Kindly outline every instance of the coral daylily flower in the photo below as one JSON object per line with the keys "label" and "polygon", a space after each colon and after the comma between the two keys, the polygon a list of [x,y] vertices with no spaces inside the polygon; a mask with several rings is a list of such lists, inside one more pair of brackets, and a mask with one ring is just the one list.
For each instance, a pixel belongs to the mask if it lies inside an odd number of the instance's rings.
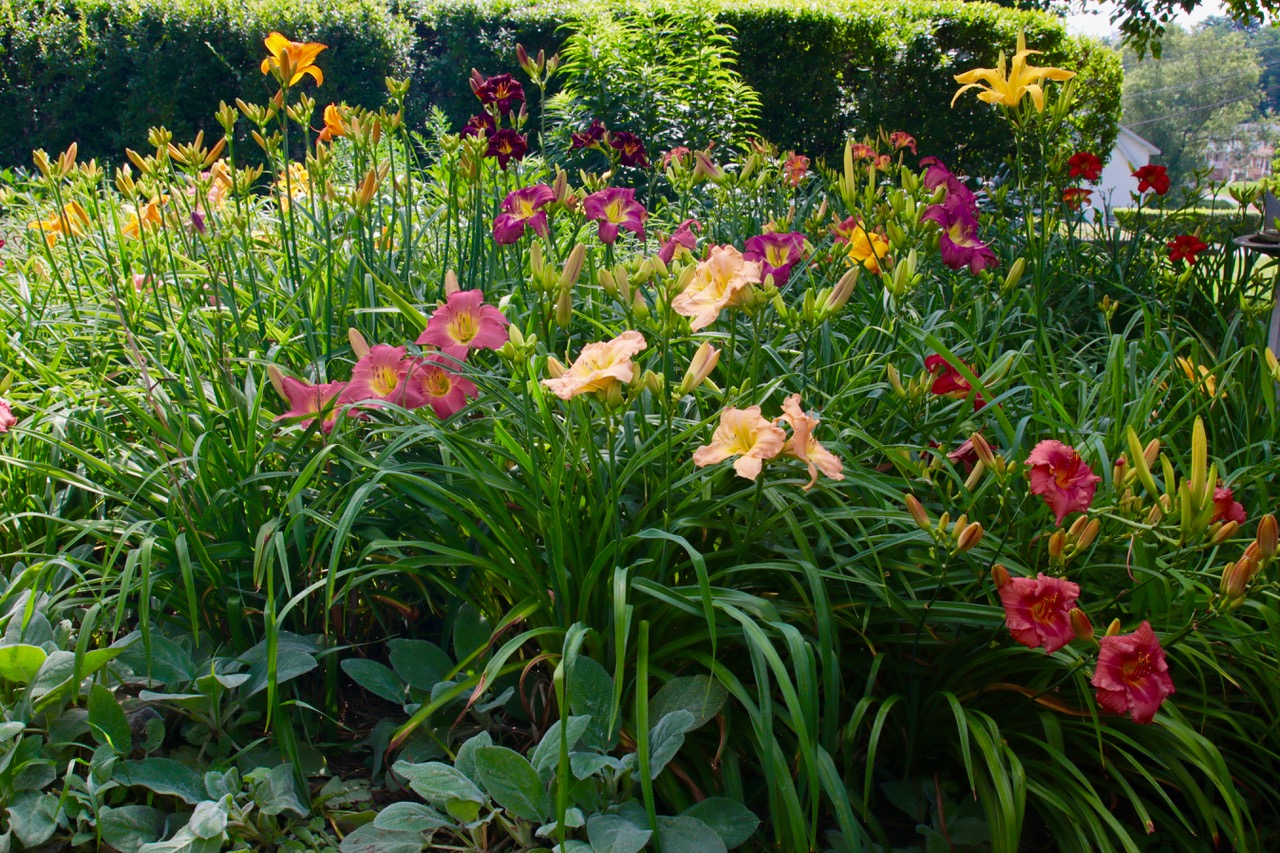
{"label": "coral daylily flower", "polygon": [[646,348],[647,343],[639,331],[629,330],[609,341],[592,343],[585,346],[570,368],[559,377],[542,380],[542,383],[562,399],[566,400],[583,393],[597,393],[602,394],[615,385],[630,383],[634,375],[633,356]]}
{"label": "coral daylily flower", "polygon": [[319,419],[322,432],[329,433],[336,422],[340,409],[338,401],[347,383],[339,382],[316,384],[310,384],[289,376],[281,376],[278,387],[281,393],[290,405],[290,409],[276,418],[277,421],[298,418],[303,426],[308,426]]}
{"label": "coral daylily flower", "polygon": [[792,188],[798,187],[809,171],[810,159],[806,156],[792,152],[788,152],[788,156],[782,166],[782,173]]}
{"label": "coral daylily flower", "polygon": [[1233,490],[1229,487],[1224,485],[1217,485],[1214,490],[1213,501],[1214,509],[1211,523],[1222,521],[1234,521],[1238,524],[1245,524],[1246,516],[1242,503],[1234,500]]}
{"label": "coral daylily flower", "polygon": [[494,242],[502,245],[513,244],[523,236],[527,228],[532,228],[536,234],[544,238],[548,235],[547,215],[543,207],[556,199],[554,191],[545,184],[538,184],[509,193],[500,206],[503,212],[495,217],[493,227]]}
{"label": "coral daylily flower", "polygon": [[29,229],[43,231],[47,245],[54,246],[60,236],[70,236],[83,237],[91,221],[87,212],[76,200],[64,205],[62,211],[56,212],[47,220],[40,220],[29,223]]}
{"label": "coral daylily flower", "polygon": [[786,398],[782,406],[783,414],[780,418],[792,428],[793,433],[787,440],[782,450],[782,455],[797,459],[808,466],[810,481],[802,487],[806,492],[815,485],[819,472],[834,480],[844,480],[841,460],[823,446],[814,438],[813,433],[819,419],[806,414],[800,406],[800,394],[794,394]]}
{"label": "coral daylily flower", "polygon": [[714,246],[710,250],[708,257],[697,265],[694,275],[685,289],[672,300],[671,307],[677,313],[691,319],[690,327],[692,331],[697,331],[713,323],[722,309],[739,305],[752,284],[759,284],[763,278],[761,263],[748,260],[733,246]]}
{"label": "coral daylily flower", "polygon": [[1165,654],[1149,623],[1145,619],[1134,633],[1126,635],[1118,635],[1101,638],[1096,671],[1090,683],[1097,688],[1096,699],[1105,709],[1118,714],[1129,713],[1136,723],[1150,723],[1165,698],[1175,692],[1173,681],[1169,675]]}
{"label": "coral daylily flower", "polygon": [[304,75],[311,75],[319,87],[323,82],[323,73],[314,63],[319,53],[327,48],[325,44],[313,43],[300,43],[291,41],[278,32],[273,32],[263,41],[271,56],[261,62],[261,72],[265,74],[275,74],[283,86],[287,87],[298,83]]}
{"label": "coral daylily flower", "polygon": [[1062,199],[1064,203],[1070,210],[1075,211],[1080,210],[1083,204],[1087,203],[1093,191],[1082,187],[1071,187],[1063,190]]}
{"label": "coral daylily flower", "polygon": [[478,390],[473,382],[455,373],[440,355],[429,353],[416,361],[409,371],[409,383],[440,419],[447,419],[465,407],[467,398],[478,398]]}
{"label": "coral daylily flower", "polygon": [[903,131],[895,131],[889,134],[889,143],[897,150],[904,148],[910,148],[912,154],[917,154],[917,142],[913,136]]}
{"label": "coral daylily flower", "polygon": [[435,346],[452,359],[464,360],[471,349],[497,349],[507,342],[509,321],[496,306],[485,304],[482,290],[469,290],[450,293],[445,305],[437,309],[429,319],[427,327],[416,340],[416,344]]}
{"label": "coral daylily flower", "polygon": [[1075,449],[1058,441],[1050,439],[1039,442],[1025,461],[1030,471],[1030,490],[1032,494],[1041,495],[1054,513],[1057,525],[1061,526],[1064,518],[1072,511],[1085,512],[1090,506],[1101,478],[1083,461]]}
{"label": "coral daylily flower", "polygon": [[797,232],[783,233],[772,232],[749,238],[744,245],[745,250],[742,257],[748,261],[759,261],[762,266],[762,275],[765,279],[772,274],[775,286],[782,287],[788,280],[792,267],[801,260],[805,246],[805,235]]}
{"label": "coral daylily flower", "polygon": [[753,480],[760,474],[764,460],[777,456],[785,446],[785,432],[761,416],[761,406],[754,406],[744,409],[729,407],[722,411],[719,424],[714,432],[711,444],[698,447],[693,454],[693,462],[698,467],[715,464],[735,456],[734,468],[739,476]]}
{"label": "coral daylily flower", "polygon": [[644,226],[648,213],[645,207],[635,200],[635,190],[611,187],[586,196],[583,202],[583,210],[587,218],[599,221],[598,235],[602,242],[611,246],[616,240],[620,229],[629,230],[641,240],[645,240],[645,231]]}
{"label": "coral daylily flower", "polygon": [[406,346],[395,347],[384,344],[377,344],[361,357],[352,370],[352,376],[341,396],[339,403],[364,403],[385,401],[411,409],[423,405],[424,399],[416,384],[409,382],[408,373],[415,363],[406,357]]}
{"label": "coral daylily flower", "polygon": [[1067,645],[1076,636],[1069,615],[1079,595],[1079,586],[1075,583],[1039,573],[1036,578],[1014,578],[998,590],[1006,613],[1006,623],[1013,637],[1020,643],[1032,649],[1043,646],[1047,653],[1051,653]]}
{"label": "coral daylily flower", "polygon": [[1018,106],[1025,94],[1030,95],[1037,112],[1044,112],[1044,91],[1041,85],[1042,80],[1066,81],[1075,76],[1074,72],[1056,68],[1030,66],[1026,61],[1030,55],[1043,52],[1026,48],[1024,33],[1019,33],[1016,52],[1006,73],[1004,52],[1000,53],[997,67],[989,69],[978,68],[954,76],[955,81],[962,85],[953,98],[952,105],[967,89],[980,88],[978,95],[980,100],[1013,108]]}

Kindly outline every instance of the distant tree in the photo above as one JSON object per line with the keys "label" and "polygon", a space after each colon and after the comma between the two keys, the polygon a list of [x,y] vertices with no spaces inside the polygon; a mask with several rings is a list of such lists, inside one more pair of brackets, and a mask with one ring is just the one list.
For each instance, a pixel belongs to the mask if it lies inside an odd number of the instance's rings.
{"label": "distant tree", "polygon": [[1241,23],[1227,17],[1213,17],[1206,20],[1202,26],[1224,32],[1238,32],[1243,36],[1246,45],[1257,53],[1262,70],[1260,78],[1261,100],[1259,107],[1259,119],[1265,116],[1280,117],[1280,28],[1255,22]]}
{"label": "distant tree", "polygon": [[[1162,43],[1177,14],[1191,12],[1202,4],[1203,0],[1115,0],[1110,20],[1119,30],[1126,46],[1131,49],[1141,58],[1149,51],[1157,60],[1162,54]],[[1274,16],[1280,12],[1280,0],[1220,0],[1230,19],[1245,25],[1263,21],[1268,14]]]}
{"label": "distant tree", "polygon": [[1246,45],[1244,34],[1207,26],[1190,33],[1172,24],[1165,30],[1163,57],[1142,59],[1133,49],[1124,52],[1125,81],[1123,123],[1162,150],[1158,161],[1166,165],[1175,184],[1186,183],[1192,171],[1207,164],[1205,153],[1209,143],[1233,138],[1240,124],[1254,117],[1260,97],[1259,82],[1262,70],[1257,53]]}

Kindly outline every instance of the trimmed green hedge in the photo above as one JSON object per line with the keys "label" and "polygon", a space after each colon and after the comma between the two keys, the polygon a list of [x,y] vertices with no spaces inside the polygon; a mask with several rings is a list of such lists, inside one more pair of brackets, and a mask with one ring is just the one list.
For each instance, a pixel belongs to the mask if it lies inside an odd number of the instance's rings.
{"label": "trimmed green hedge", "polygon": [[1233,209],[1188,208],[1174,211],[1162,211],[1158,207],[1118,208],[1112,211],[1120,227],[1130,231],[1145,230],[1162,239],[1169,239],[1180,234],[1200,232],[1201,238],[1212,242],[1223,243],[1237,236],[1257,232],[1261,226],[1261,215],[1255,208]]}
{"label": "trimmed green hedge", "polygon": [[[321,0],[311,2],[194,0],[0,0],[0,107],[8,120],[0,128],[0,162],[30,163],[30,148],[60,149],[77,139],[84,154],[118,158],[123,146],[140,147],[150,124],[164,124],[182,139],[212,125],[211,114],[220,99],[261,99],[267,88],[258,70],[264,34],[275,28],[294,39],[322,41],[331,47],[320,57],[327,81],[316,97],[322,102],[381,103],[384,75],[413,76],[409,121],[419,127],[431,105],[442,108],[457,128],[476,108],[467,80],[469,70],[519,73],[513,54],[515,43],[553,53],[566,35],[561,26],[579,14],[627,9],[688,13],[689,4],[666,0],[648,3],[593,0],[523,4],[510,0]],[[968,95],[951,109],[955,72],[994,65],[1001,47],[1010,53],[1019,29],[1026,29],[1029,44],[1046,51],[1036,62],[1082,70],[1078,116],[1082,145],[1109,151],[1120,111],[1120,67],[1115,53],[1091,41],[1070,38],[1056,17],[986,4],[913,0],[891,4],[847,0],[825,3],[778,0],[710,0],[696,5],[737,30],[741,74],[762,96],[761,134],[780,145],[814,156],[834,155],[847,134],[900,129],[915,135],[926,152],[974,170],[990,171],[1009,149],[1008,128],[995,109]]]}

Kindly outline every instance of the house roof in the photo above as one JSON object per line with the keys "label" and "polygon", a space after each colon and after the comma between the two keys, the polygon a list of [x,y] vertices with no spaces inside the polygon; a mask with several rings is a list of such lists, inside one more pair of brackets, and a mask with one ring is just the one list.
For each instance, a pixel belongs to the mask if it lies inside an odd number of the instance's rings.
{"label": "house roof", "polygon": [[1127,127],[1120,125],[1116,141],[1116,146],[1121,149],[1127,158],[1131,160],[1137,160],[1135,156],[1140,152],[1146,154],[1150,157],[1161,153],[1160,149],[1138,135]]}

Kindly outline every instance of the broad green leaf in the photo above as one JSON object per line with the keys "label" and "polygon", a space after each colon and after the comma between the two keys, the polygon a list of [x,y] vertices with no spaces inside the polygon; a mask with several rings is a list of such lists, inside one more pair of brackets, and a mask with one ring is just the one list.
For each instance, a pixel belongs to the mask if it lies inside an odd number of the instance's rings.
{"label": "broad green leaf", "polygon": [[195,665],[190,654],[184,647],[153,630],[150,639],[150,656],[143,642],[132,643],[120,656],[119,660],[130,667],[137,674],[147,678],[154,684],[184,683],[194,680],[196,675]]}
{"label": "broad green leaf", "polygon": [[340,846],[340,853],[422,853],[425,845],[422,834],[418,832],[409,832],[379,827],[371,823],[360,827],[348,834],[343,840]]}
{"label": "broad green leaf", "polygon": [[[565,828],[579,828],[585,826],[585,816],[580,808],[572,807],[565,810]],[[560,825],[554,821],[539,827],[535,833],[536,837],[547,838],[554,837]]]}
{"label": "broad green leaf", "polygon": [[733,849],[745,843],[755,831],[761,821],[748,808],[738,801],[723,797],[711,797],[695,804],[684,811],[681,816],[694,818],[711,827],[722,840],[726,848]]}
{"label": "broad green leaf", "polygon": [[104,843],[124,853],[135,853],[142,845],[157,841],[163,833],[165,821],[165,813],[158,809],[140,805],[131,805],[114,808],[105,807],[100,811],[97,826]]}
{"label": "broad green leaf", "polygon": [[464,774],[467,778],[474,782],[478,782],[475,763],[475,753],[478,748],[493,745],[492,738],[487,731],[481,731],[464,742],[457,752],[454,762],[454,767]]}
{"label": "broad green leaf", "polygon": [[663,853],[727,853],[727,848],[720,835],[711,827],[699,820],[688,816],[668,817],[659,816],[657,820],[659,845]]}
{"label": "broad green leaf", "polygon": [[47,654],[38,646],[22,644],[0,646],[0,676],[9,681],[21,684],[29,683],[36,675],[47,658]]}
{"label": "broad green leaf", "polygon": [[207,800],[208,796],[201,773],[172,759],[158,758],[123,761],[116,769],[114,780],[126,786],[141,786],[161,795],[175,796],[192,805]]}
{"label": "broad green leaf", "polygon": [[679,709],[664,715],[650,731],[649,738],[650,755],[649,760],[650,778],[656,779],[660,772],[675,756],[684,742],[685,734],[694,727],[695,719],[693,714],[687,710]]}
{"label": "broad green leaf", "polygon": [[[316,668],[318,664],[312,652],[292,647],[280,648],[277,658],[276,684],[281,684],[298,677]],[[249,677],[243,688],[243,695],[249,697],[267,688],[269,675],[267,660],[263,659],[252,665],[248,672]]]}
{"label": "broad green leaf", "polygon": [[443,681],[454,665],[448,654],[434,644],[424,640],[404,639],[395,639],[388,643],[390,663],[396,674],[406,683],[416,689],[429,693],[437,682]]}
{"label": "broad green leaf", "polygon": [[658,719],[678,709],[688,710],[693,716],[694,720],[688,731],[700,728],[718,713],[728,696],[727,689],[717,681],[705,675],[697,675],[675,678],[665,683],[651,701],[650,706],[651,719]]}
{"label": "broad green leaf", "polygon": [[75,653],[63,650],[53,650],[47,657],[39,668],[32,681],[32,697],[39,698],[59,691],[67,686],[74,675],[75,667]]}
{"label": "broad green leaf", "polygon": [[272,767],[265,781],[256,786],[254,792],[254,800],[259,806],[264,814],[271,816],[278,815],[288,811],[302,818],[309,816],[309,811],[302,803],[297,794],[292,764],[285,763]]}
{"label": "broad green leaf", "polygon": [[221,839],[226,829],[228,821],[228,808],[231,802],[231,796],[227,795],[217,802],[211,801],[205,801],[198,803],[188,823],[188,827],[192,834],[201,839]]}
{"label": "broad green leaf", "polygon": [[[553,767],[557,764],[560,754],[562,720],[557,720],[545,733],[532,754],[532,764],[540,773]],[[591,718],[584,716],[571,716],[566,730],[568,750],[573,750],[591,723]]]}
{"label": "broad green leaf", "polygon": [[37,791],[27,790],[20,792],[13,798],[8,807],[9,825],[13,832],[26,848],[36,847],[47,841],[57,829],[57,817],[59,810],[59,797],[55,794],[42,794]]}
{"label": "broad green leaf", "polygon": [[637,853],[646,845],[653,834],[651,830],[639,828],[620,816],[612,815],[595,815],[587,820],[587,832],[593,853]]}
{"label": "broad green leaf", "polygon": [[373,694],[388,701],[401,705],[405,699],[405,686],[392,670],[381,663],[365,659],[353,658],[341,661],[342,670],[361,687]]}
{"label": "broad green leaf", "polygon": [[388,830],[419,833],[452,825],[452,821],[427,805],[414,802],[398,802],[388,806],[378,813],[372,823],[377,828]]}
{"label": "broad green leaf", "polygon": [[95,738],[98,742],[112,747],[118,754],[127,755],[132,749],[132,735],[129,723],[113,692],[102,685],[96,683],[91,686],[88,701],[88,721]]}
{"label": "broad green leaf", "polygon": [[610,720],[613,715],[613,679],[599,663],[590,658],[578,656],[573,664],[568,681],[569,704],[572,714],[590,717],[591,722],[584,736],[586,745],[603,750],[611,749],[616,742],[621,722],[620,715],[613,720],[614,725],[610,730]]}
{"label": "broad green leaf", "polygon": [[108,663],[117,658],[126,648],[122,646],[116,646],[107,648],[90,650],[84,654],[80,671],[82,677],[89,677],[96,673]]}
{"label": "broad green leaf", "polygon": [[467,800],[483,805],[489,798],[469,779],[454,767],[438,762],[430,762],[422,764],[411,764],[399,760],[393,767],[394,771],[407,779],[411,788],[424,799],[438,808],[446,808],[451,799]]}
{"label": "broad green leaf", "polygon": [[610,756],[593,752],[575,752],[570,755],[570,765],[573,776],[580,780],[589,779],[606,766],[617,767],[619,762]]}
{"label": "broad green leaf", "polygon": [[461,662],[488,643],[492,635],[492,627],[478,610],[469,602],[463,604],[459,609],[455,620],[453,636],[454,650],[457,661]]}
{"label": "broad green leaf", "polygon": [[495,801],[509,812],[530,821],[539,822],[546,820],[548,810],[546,789],[538,773],[528,761],[513,750],[499,746],[487,746],[476,749],[476,769],[480,782]]}

